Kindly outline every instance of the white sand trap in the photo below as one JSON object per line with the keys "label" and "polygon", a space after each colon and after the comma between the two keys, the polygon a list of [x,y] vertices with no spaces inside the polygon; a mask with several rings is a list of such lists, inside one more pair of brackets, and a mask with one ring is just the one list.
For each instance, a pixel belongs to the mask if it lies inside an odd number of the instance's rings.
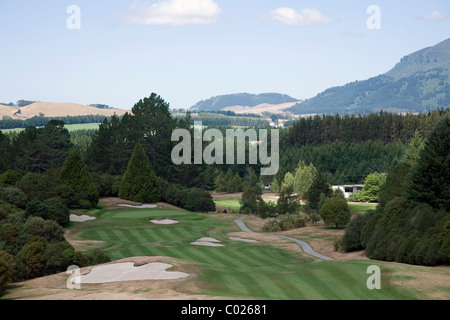
{"label": "white sand trap", "polygon": [[219,240],[212,238],[206,237],[198,239],[194,242],[191,243],[191,245],[205,246],[218,247],[223,247],[226,245],[221,244]]}
{"label": "white sand trap", "polygon": [[157,208],[157,205],[151,204],[132,205],[130,204],[118,204],[118,206],[132,208],[140,209],[151,208]]}
{"label": "white sand trap", "polygon": [[229,239],[235,241],[239,241],[253,243],[257,243],[260,241],[250,239],[246,239],[237,237],[229,237]]}
{"label": "white sand trap", "polygon": [[91,216],[85,215],[79,215],[71,214],[70,217],[70,221],[73,222],[83,222],[87,221],[96,220],[96,218]]}
{"label": "white sand trap", "polygon": [[166,225],[176,224],[180,222],[179,221],[167,218],[163,219],[155,219],[149,221],[155,224]]}
{"label": "white sand trap", "polygon": [[152,280],[169,280],[185,278],[189,276],[189,274],[181,272],[169,272],[165,270],[174,266],[169,264],[156,262],[136,267],[133,262],[126,262],[124,263],[120,263],[104,265],[93,268],[89,274],[81,276],[81,283],[88,284],[95,284],[117,282],[133,281]]}

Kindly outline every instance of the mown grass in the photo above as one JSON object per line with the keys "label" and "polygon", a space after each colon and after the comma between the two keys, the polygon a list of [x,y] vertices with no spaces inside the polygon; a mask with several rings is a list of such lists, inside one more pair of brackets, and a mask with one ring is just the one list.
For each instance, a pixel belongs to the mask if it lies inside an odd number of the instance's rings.
{"label": "mown grass", "polygon": [[[166,256],[182,259],[201,266],[195,281],[203,282],[204,294],[242,299],[278,299],[282,300],[317,299],[414,299],[417,295],[385,283],[382,290],[372,291],[366,287],[367,267],[375,262],[365,260],[313,262],[312,259],[288,252],[268,244],[252,244],[229,240],[228,233],[239,231],[232,219],[223,216],[203,215],[184,211],[155,209],[134,209],[97,212],[98,219],[84,224],[76,235],[80,239],[104,241],[101,245],[113,260],[136,256]],[[210,247],[194,246],[190,243],[202,237],[213,237],[221,241],[226,247]],[[179,224],[169,225],[154,225],[148,221],[155,218],[168,218],[179,220]]]}
{"label": "mown grass", "polygon": [[239,200],[215,200],[216,205],[222,206],[228,208],[230,208],[234,210],[239,210],[241,206]]}
{"label": "mown grass", "polygon": [[[350,203],[349,206],[350,211],[352,214],[359,213],[363,213],[368,211],[369,210],[375,210],[377,205],[376,203]],[[215,200],[216,205],[233,209],[234,210],[239,210],[241,206],[239,200],[235,199],[230,199],[228,200]]]}
{"label": "mown grass", "polygon": [[[63,126],[70,132],[82,130],[97,130],[99,127],[100,123],[87,123],[85,124],[70,124]],[[25,130],[25,128],[19,128],[15,129],[1,129],[2,133],[6,134],[11,133],[18,133]]]}

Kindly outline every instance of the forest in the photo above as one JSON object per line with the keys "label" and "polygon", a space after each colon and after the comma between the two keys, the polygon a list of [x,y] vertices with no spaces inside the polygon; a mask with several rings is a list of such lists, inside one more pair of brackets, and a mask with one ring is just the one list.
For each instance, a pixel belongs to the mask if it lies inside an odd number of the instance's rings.
{"label": "forest", "polygon": [[[259,177],[259,165],[175,165],[171,160],[171,151],[176,142],[171,141],[172,131],[178,128],[193,131],[190,113],[179,119],[170,113],[169,104],[155,93],[137,102],[130,113],[120,117],[103,118],[98,130],[70,134],[61,120],[51,120],[43,127],[28,126],[24,131],[11,135],[0,133],[0,268],[11,264],[15,266],[9,276],[17,281],[65,270],[69,264],[83,265],[108,260],[99,250],[86,255],[75,251],[63,238],[63,228],[68,222],[69,208],[95,208],[100,197],[119,196],[125,199],[140,202],[165,202],[194,212],[210,212],[216,209],[210,192],[243,192],[241,213],[268,217],[281,213],[290,213],[298,201],[291,196],[295,192],[308,202],[310,212],[322,213],[327,222],[343,228],[348,222],[345,235],[339,246],[346,251],[365,249],[369,258],[409,263],[432,265],[450,262],[450,185],[450,110],[440,110],[417,115],[400,115],[383,112],[366,116],[319,116],[301,119],[291,128],[280,130],[280,170],[276,176]],[[380,181],[381,188],[374,199],[380,203],[376,210],[351,219],[340,194],[332,194],[330,184],[363,183],[370,189],[370,181]],[[280,200],[277,206],[267,205],[261,200],[262,185],[271,185],[273,191],[280,192]],[[342,219],[334,220],[328,212],[333,212],[335,208],[342,208]],[[223,133],[228,127],[217,126]]]}

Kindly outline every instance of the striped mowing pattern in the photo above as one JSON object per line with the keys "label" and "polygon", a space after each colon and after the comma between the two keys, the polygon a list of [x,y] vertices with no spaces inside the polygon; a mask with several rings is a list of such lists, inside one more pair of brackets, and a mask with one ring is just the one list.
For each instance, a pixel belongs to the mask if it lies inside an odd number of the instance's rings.
{"label": "striped mowing pattern", "polygon": [[[195,281],[208,283],[206,294],[245,299],[363,299],[393,299],[410,298],[407,294],[400,292],[391,286],[381,292],[369,291],[366,286],[367,267],[375,262],[361,260],[344,262],[334,261],[327,261],[312,263],[312,259],[303,257],[299,254],[293,254],[262,243],[252,244],[228,240],[227,233],[238,230],[232,220],[226,221],[210,216],[204,216],[173,210],[142,209],[138,212],[130,211],[130,218],[126,219],[126,211],[108,212],[93,223],[79,234],[83,239],[104,241],[105,251],[115,260],[135,256],[167,256],[194,262],[203,267]],[[208,247],[194,246],[189,243],[206,236],[214,237],[222,241],[225,247]],[[179,220],[179,224],[162,226],[149,223],[149,219],[167,217]]]}

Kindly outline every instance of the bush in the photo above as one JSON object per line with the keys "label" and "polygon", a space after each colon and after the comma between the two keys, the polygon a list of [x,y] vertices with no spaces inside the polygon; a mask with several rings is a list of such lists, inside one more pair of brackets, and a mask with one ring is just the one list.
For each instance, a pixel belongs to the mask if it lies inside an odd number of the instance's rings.
{"label": "bush", "polygon": [[63,204],[67,206],[74,205],[78,204],[78,198],[74,190],[69,186],[64,184],[61,184],[57,186],[55,191],[57,196],[63,203]]}
{"label": "bush", "polygon": [[19,179],[19,177],[17,173],[13,170],[9,170],[2,175],[0,181],[0,186],[3,187],[8,187],[15,186]]}
{"label": "bush", "polygon": [[369,214],[359,214],[352,219],[347,226],[342,241],[342,247],[345,252],[349,252],[363,250],[364,248],[361,242],[361,233],[363,228],[366,224],[369,218]]}
{"label": "bush", "polygon": [[40,201],[36,198],[35,198],[27,204],[25,212],[25,216],[28,218],[29,217],[40,217],[44,218],[45,217],[47,213],[47,209],[45,205]]}
{"label": "bush", "polygon": [[263,228],[263,231],[268,232],[278,232],[285,231],[302,228],[306,227],[306,222],[304,218],[298,217],[285,217],[287,218],[279,219],[271,219],[265,222],[265,224]]}
{"label": "bush", "polygon": [[331,198],[326,200],[323,205],[320,211],[320,214],[324,222],[328,225],[334,225],[338,228],[347,225],[351,218],[351,214],[346,200],[337,196],[336,198]]}
{"label": "bush", "polygon": [[6,202],[22,209],[25,209],[27,202],[27,197],[23,191],[18,188],[14,187],[8,187],[4,188],[0,188],[0,200],[2,200]]}
{"label": "bush", "polygon": [[45,253],[45,257],[46,262],[45,269],[45,274],[48,275],[66,271],[69,266],[74,265],[79,265],[79,255],[69,243],[65,241],[47,245]]}
{"label": "bush", "polygon": [[28,173],[21,178],[17,184],[17,185],[26,195],[28,199],[37,198],[42,201],[50,197],[55,196],[55,188],[56,180],[51,178],[50,175],[51,171],[47,174]]}
{"label": "bush", "polygon": [[58,224],[62,226],[66,226],[70,221],[70,213],[66,206],[63,204],[59,198],[52,198],[44,201],[44,205],[45,205],[47,209],[47,213],[45,217],[45,219],[49,220],[53,220],[57,222]]}
{"label": "bush", "polygon": [[45,274],[44,273],[46,262],[46,258],[45,254],[47,242],[44,238],[34,236],[24,247],[20,255],[20,259],[23,264],[25,268],[24,279],[29,279],[39,277]]}
{"label": "bush", "polygon": [[15,264],[14,257],[8,253],[4,251],[0,251],[0,297],[4,291],[9,283],[11,279],[13,269],[14,269]]}
{"label": "bush", "polygon": [[46,239],[46,241],[50,243],[55,242],[59,242],[64,240],[64,229],[55,221],[49,220],[47,221],[40,217],[30,217],[26,222],[24,226],[24,231],[32,236],[38,236],[42,238]]}
{"label": "bush", "polygon": [[104,252],[100,249],[99,248],[95,248],[91,253],[87,254],[87,258],[89,261],[90,265],[97,265],[107,263],[111,261],[111,258]]}

